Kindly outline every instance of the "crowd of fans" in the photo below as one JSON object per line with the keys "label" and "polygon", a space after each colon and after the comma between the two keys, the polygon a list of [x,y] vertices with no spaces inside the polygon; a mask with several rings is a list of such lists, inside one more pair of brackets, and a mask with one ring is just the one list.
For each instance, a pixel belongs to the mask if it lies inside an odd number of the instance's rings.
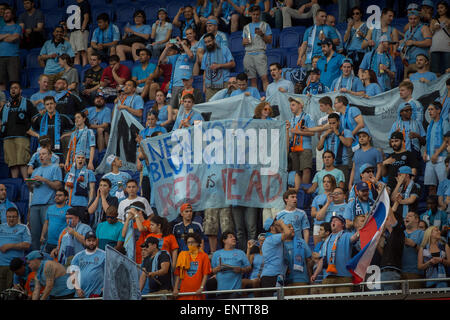
{"label": "crowd of fans", "polygon": [[[392,206],[372,263],[381,267],[381,280],[446,278],[450,264],[448,238],[450,191],[449,172],[450,131],[448,115],[450,106],[450,78],[446,81],[446,92],[427,106],[412,98],[415,83],[430,83],[450,71],[450,15],[447,1],[411,3],[398,13],[388,7],[382,10],[380,28],[368,28],[359,1],[284,0],[198,0],[196,4],[182,6],[171,21],[167,9],[161,6],[152,25],[144,10],[136,10],[131,21],[120,29],[106,12],[93,17],[90,0],[76,0],[81,16],[80,24],[71,30],[63,20],[47,39],[44,15],[33,0],[23,0],[24,12],[18,16],[10,5],[0,2],[0,94],[2,150],[11,178],[22,178],[30,190],[30,203],[24,215],[7,195],[7,187],[0,183],[0,292],[12,287],[35,299],[102,296],[106,244],[127,255],[128,241],[135,242],[134,261],[144,269],[138,283],[143,294],[196,292],[178,299],[205,299],[204,291],[264,287],[351,283],[351,275],[345,265],[360,250],[359,233],[378,196],[386,187]],[[304,109],[304,101],[297,97],[289,97],[292,118],[285,123],[289,134],[289,183],[283,196],[285,207],[263,209],[235,206],[194,212],[188,202],[179,207],[179,217],[171,223],[157,213],[147,159],[139,144],[142,140],[204,121],[203,115],[191,109],[197,104],[243,94],[262,101],[255,109],[255,119],[274,119],[276,110],[266,100],[277,92],[312,95],[341,92],[334,100],[324,94],[316,107],[326,116],[316,121]],[[375,147],[360,110],[350,105],[346,95],[369,98],[397,87],[399,91],[398,117],[389,134],[390,155]],[[107,155],[108,173],[98,178],[93,174],[108,146],[112,115],[119,110],[127,111],[145,126],[137,138],[137,172],[121,171],[122,161],[114,155]],[[307,26],[298,49],[297,68],[304,76],[293,83],[281,63],[268,63],[267,48],[274,43],[272,30],[290,28],[294,23]],[[20,51],[41,48],[36,62],[44,69],[38,80],[39,89],[28,98],[24,96]],[[243,72],[236,73],[236,56],[230,52],[228,39],[233,32],[239,32],[244,52]],[[334,293],[351,292],[356,287],[288,289],[285,294]],[[79,266],[82,282],[73,289],[67,288],[68,266]],[[447,282],[411,282],[411,288],[446,287]],[[339,5],[339,16],[328,15],[324,8],[336,1]],[[408,17],[403,30],[391,25],[395,17]],[[244,296],[237,290],[234,294],[210,295],[206,298],[235,298]],[[336,27],[336,21],[348,24],[344,35]],[[382,290],[398,289],[400,284],[383,284]],[[145,115],[143,107],[150,102],[152,106]],[[425,111],[431,120],[425,128]],[[316,146],[311,142],[314,135],[319,138]],[[200,75],[201,86],[193,84]],[[299,202],[298,196],[313,202]]]}

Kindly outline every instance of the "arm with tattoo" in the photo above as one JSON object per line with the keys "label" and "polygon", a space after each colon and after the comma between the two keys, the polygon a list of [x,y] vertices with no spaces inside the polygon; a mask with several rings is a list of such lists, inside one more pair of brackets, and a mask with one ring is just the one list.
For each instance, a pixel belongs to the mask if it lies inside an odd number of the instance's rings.
{"label": "arm with tattoo", "polygon": [[46,281],[46,283],[45,288],[41,297],[41,300],[46,300],[50,294],[50,293],[54,286],[54,282],[56,277],[56,269],[53,262],[49,261],[45,266],[44,269],[44,273]]}

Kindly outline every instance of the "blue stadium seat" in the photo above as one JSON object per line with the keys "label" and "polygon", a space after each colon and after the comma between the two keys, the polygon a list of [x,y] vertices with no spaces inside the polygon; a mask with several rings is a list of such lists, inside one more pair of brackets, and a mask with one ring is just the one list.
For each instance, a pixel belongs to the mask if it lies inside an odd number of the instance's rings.
{"label": "blue stadium seat", "polygon": [[179,11],[180,7],[184,7],[184,3],[182,2],[175,1],[168,3],[167,7],[168,15],[171,18],[169,19],[173,19],[178,12],[178,9]]}
{"label": "blue stadium seat", "polygon": [[[328,13],[327,14],[333,15],[337,20],[339,16],[339,8],[338,4],[330,4],[332,5],[325,6],[324,10]],[[375,0],[377,1],[379,0]]]}
{"label": "blue stadium seat", "polygon": [[131,72],[134,66],[134,62],[130,60],[124,60],[126,61],[121,61],[120,64],[127,66],[130,70]]}
{"label": "blue stadium seat", "polygon": [[181,31],[180,28],[176,27],[173,27],[172,32],[171,38],[181,37],[182,33],[181,35]]}
{"label": "blue stadium seat", "polygon": [[[3,161],[1,162],[0,163],[0,179],[4,179],[9,178],[9,168]],[[2,156],[3,158],[3,155]]]}
{"label": "blue stadium seat", "polygon": [[105,0],[90,0],[90,3],[92,7],[96,7],[105,6],[105,4],[107,4]]}
{"label": "blue stadium seat", "polygon": [[20,201],[15,203],[19,211],[20,216],[21,220],[20,218],[22,224],[26,224],[27,223],[28,213],[28,201]]}
{"label": "blue stadium seat", "polygon": [[193,87],[201,90],[203,89],[203,76],[194,76]]}
{"label": "blue stadium seat", "polygon": [[146,102],[145,101],[143,112],[143,124],[145,127],[145,123],[147,116],[148,111],[152,108],[155,102],[155,100],[150,100]]}
{"label": "blue stadium seat", "polygon": [[79,78],[81,76],[83,69],[83,67],[79,64],[74,64],[73,67],[77,70]]}
{"label": "blue stadium seat", "polygon": [[288,29],[283,29],[283,30],[280,35],[280,48],[284,49],[289,48],[298,48],[300,39],[299,34],[295,31],[290,28]]}
{"label": "blue stadium seat", "polygon": [[57,26],[58,26],[60,21],[64,19],[65,13],[65,11],[58,10],[54,10],[50,12],[48,12],[45,16],[45,28],[51,30],[52,33],[53,31],[53,29]]}
{"label": "blue stadium seat", "polygon": [[[51,11],[57,8],[61,7],[61,2],[58,0],[41,0],[40,3],[40,9],[43,11]],[[18,2],[23,2],[21,1],[20,1]]]}
{"label": "blue stadium seat", "polygon": [[25,72],[21,72],[20,75],[20,83],[23,89],[24,88],[28,86],[28,77],[26,73]]}
{"label": "blue stadium seat", "polygon": [[237,52],[233,54],[234,60],[236,64],[235,68],[233,69],[235,73],[240,73],[244,72],[243,59],[244,61],[245,52],[241,51],[242,52]]}
{"label": "blue stadium seat", "polygon": [[[70,5],[75,5],[77,4],[77,0],[63,0],[63,7],[65,7],[65,8],[69,6]],[[42,0],[45,1],[47,0]]]}
{"label": "blue stadium seat", "polygon": [[284,51],[285,59],[285,63],[286,67],[290,68],[294,68],[297,67],[298,53],[298,52],[299,51],[295,50]]}
{"label": "blue stadium seat", "polygon": [[238,31],[237,32],[233,32],[229,37],[229,48],[230,50],[233,54],[237,52],[245,51],[245,49],[243,45],[242,44],[242,32]]}
{"label": "blue stadium seat", "polygon": [[30,88],[36,89],[40,89],[39,88],[38,80],[40,75],[43,74],[44,70],[44,68],[39,68],[27,68],[28,76],[28,81]]}
{"label": "blue stadium seat", "polygon": [[23,96],[29,99],[36,91],[35,89],[27,88],[23,88],[22,91],[22,96]]}
{"label": "blue stadium seat", "polygon": [[39,145],[38,140],[36,137],[31,137],[30,140],[30,153],[33,154],[35,153]]}
{"label": "blue stadium seat", "polygon": [[38,60],[39,53],[35,53],[31,52],[26,56],[26,64],[27,68],[40,68],[40,66]]}
{"label": "blue stadium seat", "polygon": [[6,183],[2,183],[7,189],[7,199],[10,201],[16,201],[18,193],[17,189],[16,189],[14,184]]}
{"label": "blue stadium seat", "polygon": [[133,15],[136,10],[134,6],[126,5],[128,6],[124,6],[116,7],[116,21],[119,22],[124,22],[132,24],[134,24]]}
{"label": "blue stadium seat", "polygon": [[158,10],[160,7],[159,5],[152,2],[153,3],[148,4],[143,7],[143,9],[146,15],[147,20],[153,19],[157,18],[157,14]]}
{"label": "blue stadium seat", "polygon": [[18,195],[19,195],[21,184],[22,186],[23,180],[20,178],[8,178],[6,179],[2,179],[0,180],[0,184],[4,184],[7,188],[7,194],[8,198],[11,202],[16,200]]}
{"label": "blue stadium seat", "polygon": [[[279,42],[280,30],[275,28],[270,30],[272,30],[272,43],[267,45],[267,49],[278,48],[279,44]],[[242,35],[241,37],[241,42],[242,40]]]}
{"label": "blue stadium seat", "polygon": [[279,49],[270,49],[272,50],[267,50],[266,54],[267,56],[267,63],[268,67],[273,63],[278,63],[282,65],[282,67],[284,63],[283,50]]}
{"label": "blue stadium seat", "polygon": [[1,1],[8,4],[9,6],[14,7],[15,7],[15,0],[8,0],[4,1]]}
{"label": "blue stadium seat", "polygon": [[108,14],[111,23],[114,19],[115,14],[114,13],[114,9],[110,7],[105,6],[101,6],[99,7],[92,7],[91,10],[92,16],[93,28],[92,33],[97,26],[97,16],[101,14],[101,13],[105,13]]}
{"label": "blue stadium seat", "polygon": [[26,183],[23,183],[20,188],[20,192],[19,196],[20,201],[28,202],[29,198],[29,189]]}

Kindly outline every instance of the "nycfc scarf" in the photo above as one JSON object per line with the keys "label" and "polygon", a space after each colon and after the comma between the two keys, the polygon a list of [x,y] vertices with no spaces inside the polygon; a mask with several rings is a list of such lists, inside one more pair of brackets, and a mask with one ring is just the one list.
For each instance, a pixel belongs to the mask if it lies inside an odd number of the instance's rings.
{"label": "nycfc scarf", "polygon": [[211,51],[206,50],[205,53],[206,59],[205,82],[205,86],[211,88],[223,88],[224,84],[223,69],[219,68],[220,69],[213,70],[209,67],[213,64],[224,64],[224,56],[222,53],[222,49],[218,46],[216,46],[215,50]]}
{"label": "nycfc scarf", "polygon": [[[11,101],[8,101],[4,106],[2,110],[2,125],[1,132],[4,132],[6,127],[11,109],[16,109],[11,106]],[[18,110],[19,114],[18,117],[23,120],[25,118],[26,106],[26,101],[28,100],[23,97],[21,97],[21,101]]]}
{"label": "nycfc scarf", "polygon": [[[354,78],[355,78],[353,74],[351,74],[348,79],[347,81],[346,88],[347,90],[351,91],[353,84]],[[341,89],[342,87],[341,88],[343,78],[342,74],[338,79],[338,80],[334,88],[333,87],[333,91],[337,91]]]}
{"label": "nycfc scarf", "polygon": [[[427,279],[436,278],[445,278],[446,276],[446,272],[445,267],[442,263],[438,263],[440,264],[432,265],[425,270],[425,274]],[[430,244],[428,244],[423,250],[423,254],[424,264],[433,258],[430,251]],[[444,258],[444,260],[446,255],[445,252],[445,247],[440,243],[439,242],[438,246],[440,250],[440,258]],[[439,282],[427,282],[427,287],[429,287]]]}
{"label": "nycfc scarf", "polygon": [[[325,141],[324,148],[326,150],[331,150],[336,155],[335,162],[336,165],[342,165],[343,163],[342,159],[343,153],[343,149],[344,145],[341,142],[339,138],[336,134],[332,133],[332,137],[330,139],[326,139]],[[328,145],[328,140],[330,140],[330,145]]]}
{"label": "nycfc scarf", "polygon": [[432,120],[429,124],[427,130],[426,138],[428,143],[426,144],[427,154],[430,158],[434,155],[435,150],[439,149],[443,142],[443,138],[444,132],[442,132],[443,128],[442,126],[443,120],[443,118],[440,118],[438,122],[436,123],[435,134],[435,144],[431,150],[431,135],[432,129],[436,121]]}
{"label": "nycfc scarf", "polygon": [[[79,150],[85,151],[86,149],[87,141],[88,137],[87,137],[89,129],[86,127],[82,129],[79,129],[73,133],[72,132],[69,148],[68,155],[69,153],[69,163],[71,168],[72,166],[75,161],[75,156],[77,148],[79,145]],[[90,155],[86,154],[85,156],[88,160],[89,156]]]}
{"label": "nycfc scarf", "polygon": [[[54,124],[54,146],[55,150],[59,150],[60,148],[60,139],[61,125],[61,121],[59,112],[56,111],[54,117],[55,117]],[[49,116],[47,111],[43,116],[41,120],[39,135],[41,136],[49,134],[48,133],[48,122]]]}
{"label": "nycfc scarf", "polygon": [[293,264],[293,268],[295,271],[304,272],[304,267],[305,263],[304,258],[305,257],[303,243],[299,237],[295,236],[294,235],[293,244],[293,253],[294,259]]}
{"label": "nycfc scarf", "polygon": [[314,26],[312,30],[310,35],[308,37],[306,57],[306,59],[305,63],[310,63],[312,57],[315,39],[317,31],[317,26],[315,23]]}
{"label": "nycfc scarf", "polygon": [[[402,195],[404,200],[410,197],[410,195],[412,188],[414,184],[414,182],[415,181],[411,180],[406,189],[404,193]],[[407,217],[406,216],[409,210],[409,205],[403,204],[403,209],[402,214],[403,212],[403,217]]]}
{"label": "nycfc scarf", "polygon": [[320,94],[325,92],[325,87],[322,83],[318,82],[314,82],[316,83],[310,83],[306,89],[305,88],[305,93],[309,93],[312,95]]}
{"label": "nycfc scarf", "polygon": [[[366,214],[357,196],[354,201],[354,208],[355,216],[364,215]],[[373,202],[369,197],[368,201],[369,207],[369,212],[371,207],[373,204]]]}
{"label": "nycfc scarf", "polygon": [[324,253],[325,251],[324,267],[326,267],[326,272],[328,273],[332,273],[337,274],[338,272],[336,266],[336,256],[337,244],[341,236],[342,236],[344,232],[342,229],[336,236],[332,246],[331,252],[329,260],[327,258],[327,251],[329,242],[331,239],[331,235],[329,236],[327,241],[325,244]]}
{"label": "nycfc scarf", "polygon": [[112,23],[110,23],[106,31],[108,36],[105,39],[104,35],[105,31],[99,29],[99,43],[104,44],[102,43],[107,43],[106,40],[110,40],[111,43],[113,40],[113,30]]}

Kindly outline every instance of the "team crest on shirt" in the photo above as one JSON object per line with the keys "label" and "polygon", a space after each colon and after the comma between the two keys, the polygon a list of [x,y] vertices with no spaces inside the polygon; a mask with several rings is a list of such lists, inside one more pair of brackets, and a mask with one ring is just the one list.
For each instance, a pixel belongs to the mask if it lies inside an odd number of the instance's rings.
{"label": "team crest on shirt", "polygon": [[99,262],[99,258],[97,257],[94,258],[94,263],[98,264],[97,263]]}
{"label": "team crest on shirt", "polygon": [[22,120],[25,118],[25,114],[22,112],[18,114],[18,117]]}
{"label": "team crest on shirt", "polygon": [[401,157],[401,161],[402,160],[406,161],[407,157],[406,155],[402,155]]}
{"label": "team crest on shirt", "polygon": [[197,273],[198,267],[198,263],[197,261],[193,261],[190,263],[190,267],[187,271],[187,274],[191,277],[195,275]]}

